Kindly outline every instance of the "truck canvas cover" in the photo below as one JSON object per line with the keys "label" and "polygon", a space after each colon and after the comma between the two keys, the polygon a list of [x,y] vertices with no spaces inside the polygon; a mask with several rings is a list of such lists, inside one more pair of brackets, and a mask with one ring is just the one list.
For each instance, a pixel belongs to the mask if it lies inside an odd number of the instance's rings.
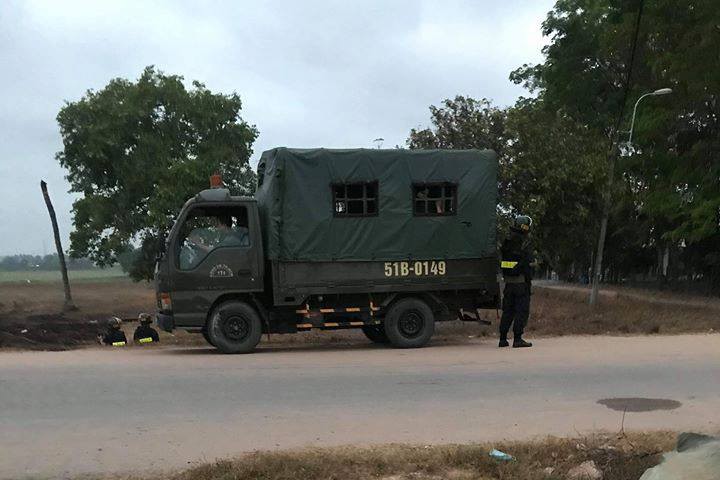
{"label": "truck canvas cover", "polygon": [[[262,223],[264,247],[268,258],[277,261],[339,261],[461,259],[496,256],[497,156],[492,150],[306,149],[275,148],[262,154],[258,167],[258,188],[256,194]],[[333,200],[333,185],[359,182],[377,182],[377,214],[370,216],[336,216]],[[455,184],[457,189],[456,214],[441,216],[416,216],[414,212],[413,184]]]}

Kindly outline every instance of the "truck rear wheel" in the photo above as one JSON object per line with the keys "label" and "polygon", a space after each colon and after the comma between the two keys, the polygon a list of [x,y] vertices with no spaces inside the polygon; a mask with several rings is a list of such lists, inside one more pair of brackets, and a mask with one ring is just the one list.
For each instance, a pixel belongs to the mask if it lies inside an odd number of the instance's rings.
{"label": "truck rear wheel", "polygon": [[239,301],[228,301],[221,304],[213,310],[207,328],[207,332],[210,343],[224,353],[248,353],[254,350],[262,335],[262,321],[254,308],[246,303]]}
{"label": "truck rear wheel", "polygon": [[417,348],[426,345],[434,333],[434,314],[428,305],[419,298],[404,298],[392,305],[386,314],[384,322],[386,335],[393,346],[399,348]]}
{"label": "truck rear wheel", "polygon": [[362,331],[368,339],[375,343],[382,344],[386,344],[390,342],[388,338],[382,325],[366,325],[362,327]]}

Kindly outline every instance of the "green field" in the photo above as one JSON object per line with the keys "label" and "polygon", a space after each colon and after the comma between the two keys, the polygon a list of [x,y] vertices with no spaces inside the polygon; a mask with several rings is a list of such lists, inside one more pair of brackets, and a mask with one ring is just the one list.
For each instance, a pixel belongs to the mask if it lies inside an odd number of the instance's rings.
{"label": "green field", "polygon": [[[0,283],[40,283],[53,283],[62,281],[60,271],[13,271],[15,272],[0,271]],[[111,280],[128,277],[118,266],[113,268],[92,270],[77,270],[69,271],[68,274],[71,281],[85,281],[90,280],[94,281]]]}

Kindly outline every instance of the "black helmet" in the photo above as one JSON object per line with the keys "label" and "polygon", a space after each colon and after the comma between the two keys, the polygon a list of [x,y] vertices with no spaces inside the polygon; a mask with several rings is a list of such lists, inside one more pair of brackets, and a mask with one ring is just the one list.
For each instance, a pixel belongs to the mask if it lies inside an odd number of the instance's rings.
{"label": "black helmet", "polygon": [[116,329],[120,329],[122,324],[122,320],[117,317],[113,317],[109,319],[108,324],[110,328]]}
{"label": "black helmet", "polygon": [[517,232],[524,233],[528,233],[533,223],[531,217],[524,215],[517,215],[514,220],[511,229]]}
{"label": "black helmet", "polygon": [[143,325],[147,325],[152,323],[152,318],[150,314],[146,313],[140,313],[138,317],[139,322]]}

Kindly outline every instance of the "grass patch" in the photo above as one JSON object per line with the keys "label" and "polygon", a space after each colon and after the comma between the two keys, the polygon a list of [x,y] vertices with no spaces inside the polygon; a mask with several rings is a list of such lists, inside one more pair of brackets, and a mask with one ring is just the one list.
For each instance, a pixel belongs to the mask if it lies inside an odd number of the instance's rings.
{"label": "grass patch", "polygon": [[[665,334],[696,333],[720,330],[720,308],[717,303],[709,303],[705,305],[662,303],[654,298],[642,299],[620,295],[601,298],[599,304],[593,308],[588,303],[588,293],[581,291],[567,291],[542,288],[536,288],[532,297],[532,306],[528,330],[530,334],[551,336],[560,335],[614,335],[621,334],[642,335]],[[662,298],[667,301],[672,295],[667,295]]]}
{"label": "grass patch", "polygon": [[[60,283],[62,279],[60,271],[16,271],[10,272],[4,271],[0,271],[0,283],[32,283]],[[68,275],[71,282],[80,281],[111,281],[128,276],[118,267],[113,268],[81,270],[72,270],[68,271]]]}
{"label": "grass patch", "polygon": [[[116,476],[107,477],[99,476],[83,478],[202,480],[368,480],[372,479],[395,480],[437,480],[444,479],[465,480],[476,479],[535,480],[564,479],[570,469],[586,461],[593,461],[604,474],[604,480],[636,480],[647,469],[659,463],[661,452],[673,449],[675,436],[669,432],[631,433],[626,436],[595,435],[578,439],[549,438],[543,441],[527,442],[499,442],[495,444],[446,445],[434,446],[387,445],[371,447],[312,448],[290,451],[252,453],[235,459],[204,464],[179,472],[130,477]],[[516,460],[509,462],[496,461],[488,455],[491,448],[497,448],[514,456]]]}

